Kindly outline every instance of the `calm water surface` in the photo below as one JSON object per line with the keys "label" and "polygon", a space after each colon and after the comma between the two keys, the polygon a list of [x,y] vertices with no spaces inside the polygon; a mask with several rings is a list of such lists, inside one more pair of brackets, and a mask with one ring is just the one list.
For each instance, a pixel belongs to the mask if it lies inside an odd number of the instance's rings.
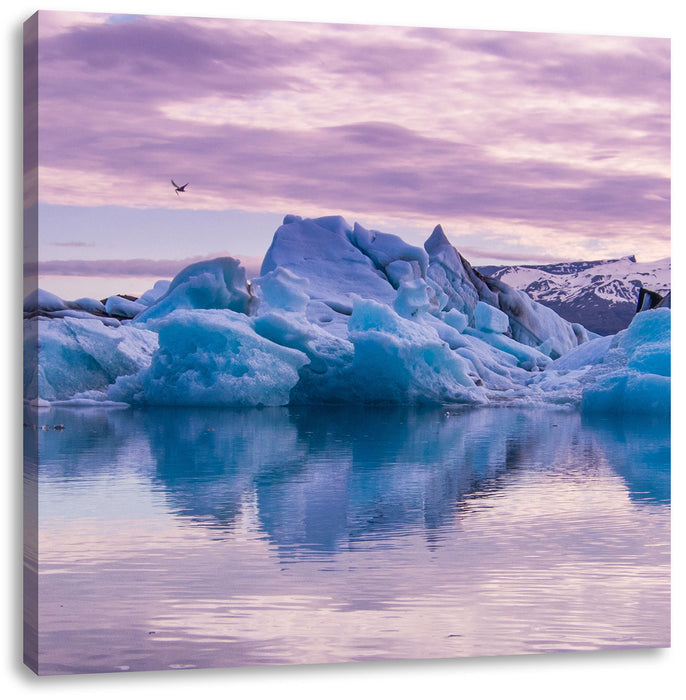
{"label": "calm water surface", "polygon": [[52,408],[27,419],[39,425],[64,425],[64,431],[27,429],[29,452],[37,435],[40,467],[26,478],[37,480],[39,503],[39,654],[41,674],[483,655],[669,646],[670,443],[668,425],[585,418],[575,413],[504,408],[461,411],[341,408],[238,410],[155,409],[137,410]]}

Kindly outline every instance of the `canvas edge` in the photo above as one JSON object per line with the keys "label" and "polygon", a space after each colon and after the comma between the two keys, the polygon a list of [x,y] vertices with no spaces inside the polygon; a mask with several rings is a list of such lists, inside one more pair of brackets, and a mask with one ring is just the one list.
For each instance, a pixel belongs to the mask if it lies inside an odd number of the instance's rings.
{"label": "canvas edge", "polygon": [[[38,287],[38,215],[37,211],[38,189],[38,37],[39,13],[35,12],[23,25],[23,132],[22,136],[23,158],[23,297]],[[23,663],[35,673],[39,675],[38,636],[38,454],[38,434],[36,429],[28,429],[25,422],[23,444]],[[27,336],[24,324],[23,372],[34,372],[38,369],[29,365],[36,363],[37,354],[37,334]]]}

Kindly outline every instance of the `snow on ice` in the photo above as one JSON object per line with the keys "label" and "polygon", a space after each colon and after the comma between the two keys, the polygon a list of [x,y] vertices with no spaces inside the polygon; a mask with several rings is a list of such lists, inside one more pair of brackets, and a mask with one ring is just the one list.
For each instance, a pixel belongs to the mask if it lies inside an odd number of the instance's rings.
{"label": "snow on ice", "polygon": [[662,308],[638,313],[629,327],[613,336],[598,337],[532,300],[527,294],[477,272],[450,243],[439,225],[422,248],[407,244],[397,236],[350,225],[341,216],[306,219],[288,215],[275,234],[258,277],[249,281],[238,259],[222,258],[196,263],[180,271],[173,281],[161,281],[135,301],[117,296],[101,302],[85,298],[69,303],[42,289],[25,299],[25,397],[34,401],[111,401],[132,404],[241,406],[365,402],[486,405],[555,403],[581,407],[584,411],[668,413],[670,402],[670,309]]}

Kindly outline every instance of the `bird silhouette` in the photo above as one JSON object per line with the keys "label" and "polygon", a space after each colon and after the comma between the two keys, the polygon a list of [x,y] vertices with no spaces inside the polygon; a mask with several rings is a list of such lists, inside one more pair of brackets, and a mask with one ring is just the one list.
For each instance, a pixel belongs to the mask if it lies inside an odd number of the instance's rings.
{"label": "bird silhouette", "polygon": [[177,197],[180,192],[185,192],[185,188],[187,187],[189,183],[183,184],[185,185],[180,186],[175,183],[173,179],[172,178],[171,182],[175,189],[175,191],[177,195]]}

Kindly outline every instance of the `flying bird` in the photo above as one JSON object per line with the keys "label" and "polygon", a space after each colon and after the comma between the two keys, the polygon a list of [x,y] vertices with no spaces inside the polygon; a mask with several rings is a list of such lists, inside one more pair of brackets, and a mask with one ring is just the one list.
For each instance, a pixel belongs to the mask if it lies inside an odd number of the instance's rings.
{"label": "flying bird", "polygon": [[180,192],[185,192],[185,188],[187,187],[189,183],[187,183],[181,186],[179,186],[175,183],[173,179],[172,178],[171,182],[175,189],[175,191],[177,195],[177,197]]}

